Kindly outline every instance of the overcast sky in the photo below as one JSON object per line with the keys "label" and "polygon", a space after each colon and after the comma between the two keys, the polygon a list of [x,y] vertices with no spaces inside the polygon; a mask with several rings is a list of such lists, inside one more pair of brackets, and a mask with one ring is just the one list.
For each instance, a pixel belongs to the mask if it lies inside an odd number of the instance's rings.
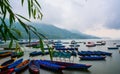
{"label": "overcast sky", "polygon": [[[62,28],[69,30],[74,30],[87,34],[102,37],[109,37],[115,39],[120,39],[120,5],[120,0],[38,0],[41,5],[42,9],[43,17],[42,21],[39,22],[51,24],[56,26]],[[21,7],[18,1],[19,0],[15,0],[12,2],[11,3],[13,6],[14,11],[17,13],[23,14],[25,17],[27,13],[26,10],[26,5],[28,4],[25,4],[23,8]]]}

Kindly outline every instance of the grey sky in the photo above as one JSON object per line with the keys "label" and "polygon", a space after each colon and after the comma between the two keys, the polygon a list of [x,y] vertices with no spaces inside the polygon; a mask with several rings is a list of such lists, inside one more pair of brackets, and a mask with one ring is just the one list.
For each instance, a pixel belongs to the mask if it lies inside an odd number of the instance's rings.
{"label": "grey sky", "polygon": [[[70,30],[76,30],[84,33],[93,35],[103,37],[120,38],[120,20],[120,8],[119,10],[120,4],[120,0],[38,0],[40,3],[42,8],[43,16],[44,14],[42,21],[39,22],[52,24],[58,27]],[[25,4],[25,6],[23,8],[18,5],[21,5],[17,2],[20,0],[13,0],[15,1],[10,3],[13,4],[13,9],[14,7],[15,12],[17,12],[26,16],[27,12],[25,9],[27,4]]]}

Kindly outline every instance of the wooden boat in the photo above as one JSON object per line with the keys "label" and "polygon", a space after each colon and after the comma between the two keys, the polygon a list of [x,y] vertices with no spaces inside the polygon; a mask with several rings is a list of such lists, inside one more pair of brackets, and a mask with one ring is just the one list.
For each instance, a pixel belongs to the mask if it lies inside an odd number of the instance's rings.
{"label": "wooden boat", "polygon": [[98,41],[94,44],[97,45],[105,45],[106,43],[106,41]]}
{"label": "wooden boat", "polygon": [[33,51],[35,52],[32,52],[28,55],[31,56],[35,56],[42,55],[42,52],[38,51],[40,52],[37,51]]}
{"label": "wooden boat", "polygon": [[14,70],[15,72],[19,72],[23,70],[27,67],[30,62],[29,58],[28,60],[23,61],[23,62],[16,66]]}
{"label": "wooden boat", "polygon": [[109,50],[116,50],[120,48],[117,47],[108,47]]}
{"label": "wooden boat", "polygon": [[106,57],[104,56],[80,56],[79,58],[82,60],[105,60]]}
{"label": "wooden boat", "polygon": [[23,58],[22,58],[18,60],[17,60],[8,66],[9,70],[11,68],[14,68],[23,61]]}
{"label": "wooden boat", "polygon": [[79,47],[81,45],[75,44],[71,44],[68,46],[73,47]]}
{"label": "wooden boat", "polygon": [[28,67],[29,65],[29,72],[32,74],[40,74],[40,70],[39,72],[40,67],[38,63],[37,65],[37,61],[36,63],[33,59],[29,64]]}
{"label": "wooden boat", "polygon": [[61,41],[58,41],[54,42],[53,48],[57,48],[55,49],[61,48],[65,48],[65,44],[64,46]]}
{"label": "wooden boat", "polygon": [[65,69],[85,69],[86,70],[92,66],[93,65],[83,64],[72,63],[64,62],[56,61],[44,60],[45,61],[51,62],[58,65],[63,66],[65,66]]}
{"label": "wooden boat", "polygon": [[65,69],[65,66],[61,66],[48,61],[40,60],[35,60],[38,61],[41,68],[46,69],[51,71],[62,72],[63,69]]}
{"label": "wooden boat", "polygon": [[96,54],[94,55],[100,55],[98,56],[102,55],[107,56],[111,56],[113,54],[109,52],[99,51],[92,51]]}
{"label": "wooden boat", "polygon": [[4,44],[4,43],[0,38],[0,44]]}
{"label": "wooden boat", "polygon": [[120,43],[119,46],[117,43],[116,47],[120,47]]}
{"label": "wooden boat", "polygon": [[3,71],[9,68],[8,67],[8,66],[13,63],[15,59],[11,59],[9,60],[8,60],[1,64],[0,67],[1,71]]}
{"label": "wooden boat", "polygon": [[17,48],[13,48],[5,47],[4,50],[15,50]]}
{"label": "wooden boat", "polygon": [[93,55],[102,56],[100,55],[106,56],[104,55],[109,56],[113,55],[112,54],[112,53],[101,51],[82,51],[77,53],[79,54],[77,55],[84,56],[89,56]]}
{"label": "wooden boat", "polygon": [[8,51],[0,51],[0,54],[3,54],[7,52]]}
{"label": "wooden boat", "polygon": [[0,53],[0,57],[4,57],[12,55],[11,54],[11,52],[6,52],[1,54]]}
{"label": "wooden boat", "polygon": [[74,51],[72,51],[71,54],[73,56],[77,56],[77,53]]}
{"label": "wooden boat", "polygon": [[93,43],[95,42],[87,42],[86,46],[88,47],[92,47],[97,46]]}
{"label": "wooden boat", "polygon": [[30,53],[29,56],[35,56],[42,55],[46,55],[50,53],[48,52],[44,52],[44,53],[40,51],[34,51]]}
{"label": "wooden boat", "polygon": [[12,73],[14,70],[14,68],[13,68],[0,72],[0,74],[12,74]]}

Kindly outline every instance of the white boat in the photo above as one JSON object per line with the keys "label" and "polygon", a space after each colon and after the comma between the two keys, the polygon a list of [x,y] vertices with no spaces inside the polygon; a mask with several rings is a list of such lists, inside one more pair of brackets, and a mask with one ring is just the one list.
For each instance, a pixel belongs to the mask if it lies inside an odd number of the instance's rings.
{"label": "white boat", "polygon": [[96,46],[94,42],[87,42],[86,46],[88,47],[92,47]]}

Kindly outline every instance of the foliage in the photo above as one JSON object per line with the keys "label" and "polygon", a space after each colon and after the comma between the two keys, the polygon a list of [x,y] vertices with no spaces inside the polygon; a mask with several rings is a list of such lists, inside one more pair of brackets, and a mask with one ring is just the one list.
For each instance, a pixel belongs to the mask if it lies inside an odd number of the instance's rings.
{"label": "foliage", "polygon": [[[16,37],[21,36],[22,36],[21,31],[17,29],[14,27],[13,28],[13,24],[17,21],[19,22],[21,26],[25,29],[25,31],[29,37],[29,41],[31,41],[31,32],[33,32],[39,39],[41,45],[42,43],[41,49],[43,50],[41,51],[45,51],[43,49],[43,44],[42,37],[44,37],[44,35],[43,35],[36,30],[37,29],[32,26],[28,24],[27,24],[21,20],[24,20],[28,22],[32,22],[28,19],[32,18],[36,19],[40,19],[41,20],[43,15],[42,15],[41,11],[41,7],[37,0],[26,0],[21,0],[21,5],[23,6],[25,2],[26,1],[27,1],[28,6],[27,11],[28,9],[28,14],[29,18],[27,18],[19,14],[13,12],[12,8],[10,4],[9,0],[0,0],[0,23],[1,21],[0,26],[0,34],[5,42],[8,38],[11,40],[9,46],[10,47],[12,46],[13,42],[17,42],[18,38]],[[5,21],[6,18],[9,18],[9,25],[7,25],[7,23]]]}

